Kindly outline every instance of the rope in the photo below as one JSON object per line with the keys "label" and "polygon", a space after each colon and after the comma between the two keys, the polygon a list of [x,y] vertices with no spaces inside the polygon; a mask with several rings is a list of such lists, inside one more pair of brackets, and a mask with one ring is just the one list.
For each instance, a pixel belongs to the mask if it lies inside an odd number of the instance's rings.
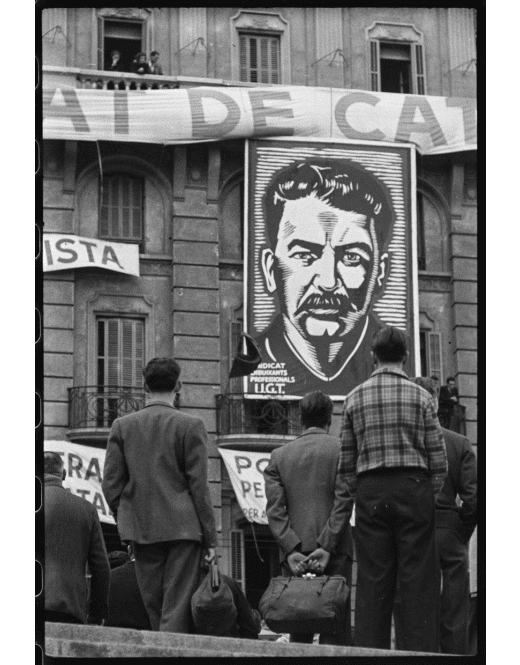
{"label": "rope", "polygon": [[264,563],[264,559],[261,557],[258,546],[256,538],[255,527],[254,529],[254,524],[255,523],[251,522],[251,526],[257,554],[261,562]]}

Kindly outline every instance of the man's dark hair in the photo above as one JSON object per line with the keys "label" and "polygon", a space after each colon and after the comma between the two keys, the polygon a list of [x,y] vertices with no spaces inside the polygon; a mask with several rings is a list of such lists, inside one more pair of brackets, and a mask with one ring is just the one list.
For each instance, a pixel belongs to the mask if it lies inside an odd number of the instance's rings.
{"label": "man's dark hair", "polygon": [[160,53],[158,51],[154,50],[153,52],[152,50],[150,55],[152,56],[156,55],[160,55]]}
{"label": "man's dark hair", "polygon": [[58,476],[61,478],[63,473],[64,463],[62,458],[58,452],[44,451],[44,473]]}
{"label": "man's dark hair", "polygon": [[455,382],[455,377],[451,376],[449,376],[448,378],[447,376],[446,382],[447,384],[451,381]]}
{"label": "man's dark hair", "polygon": [[383,362],[398,362],[402,361],[407,351],[407,345],[406,336],[404,332],[397,328],[392,326],[387,326],[374,333],[372,341],[372,351],[377,358]]}
{"label": "man's dark hair", "polygon": [[439,381],[439,377],[437,375],[433,374],[430,378],[434,381]]}
{"label": "man's dark hair", "polygon": [[170,392],[174,390],[177,384],[181,371],[179,364],[173,358],[162,358],[158,357],[150,360],[147,364],[143,372],[144,378],[149,390],[153,392]]}
{"label": "man's dark hair", "polygon": [[345,211],[352,211],[375,219],[375,233],[381,250],[393,220],[393,209],[389,193],[381,181],[362,167],[349,161],[342,162],[311,158],[310,161],[297,162],[275,173],[266,190],[265,199],[265,217],[270,247],[275,250],[279,228],[286,201],[301,199],[311,195],[336,208]]}
{"label": "man's dark hair", "polygon": [[333,410],[333,403],[329,396],[320,391],[314,391],[308,393],[301,399],[299,404],[301,420],[304,428],[315,427],[319,427],[324,428],[330,423]]}

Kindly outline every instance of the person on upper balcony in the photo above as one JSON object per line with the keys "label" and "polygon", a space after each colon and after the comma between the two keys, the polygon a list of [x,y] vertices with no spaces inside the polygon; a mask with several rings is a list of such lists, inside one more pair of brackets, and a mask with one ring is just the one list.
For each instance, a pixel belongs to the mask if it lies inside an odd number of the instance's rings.
{"label": "person on upper balcony", "polygon": [[440,388],[439,401],[440,405],[446,404],[450,404],[450,405],[459,403],[459,394],[458,389],[455,384],[455,378],[451,376],[447,378],[447,385]]}
{"label": "person on upper balcony", "polygon": [[132,64],[132,72],[142,75],[150,74],[150,67],[147,61],[146,53],[142,52],[136,53],[136,55]]}
{"label": "person on upper balcony", "polygon": [[121,59],[121,52],[117,50],[111,51],[109,59],[107,61],[105,69],[109,71],[124,71]]}
{"label": "person on upper balcony", "polygon": [[158,63],[160,52],[153,50],[150,55],[150,60],[148,64],[149,66],[150,73],[156,75],[163,75],[163,70],[162,66]]}

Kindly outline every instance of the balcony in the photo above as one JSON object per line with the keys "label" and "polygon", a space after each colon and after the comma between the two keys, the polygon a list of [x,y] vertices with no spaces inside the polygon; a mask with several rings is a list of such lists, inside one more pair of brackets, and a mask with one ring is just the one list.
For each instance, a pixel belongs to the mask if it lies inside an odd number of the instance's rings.
{"label": "balcony", "polygon": [[261,84],[212,78],[204,78],[181,76],[140,75],[128,72],[112,72],[100,70],[75,68],[71,67],[42,66],[43,84],[45,88],[59,88],[68,86],[83,89],[122,90],[173,89],[205,86],[220,87],[234,86],[239,87],[270,87],[275,84]]}
{"label": "balcony", "polygon": [[143,389],[135,387],[111,386],[104,387],[96,386],[77,386],[69,389],[69,438],[74,441],[91,443],[95,442],[106,443],[109,429],[116,418],[126,414],[140,410],[145,404],[145,393]]}
{"label": "balcony", "polygon": [[262,452],[267,452],[302,433],[298,401],[266,400],[251,399],[245,398],[243,394],[218,394],[216,398],[217,442],[220,447],[242,449],[246,448]]}
{"label": "balcony", "polygon": [[453,403],[439,404],[438,416],[441,426],[445,428],[465,436],[466,434],[466,407],[462,405],[452,402]]}

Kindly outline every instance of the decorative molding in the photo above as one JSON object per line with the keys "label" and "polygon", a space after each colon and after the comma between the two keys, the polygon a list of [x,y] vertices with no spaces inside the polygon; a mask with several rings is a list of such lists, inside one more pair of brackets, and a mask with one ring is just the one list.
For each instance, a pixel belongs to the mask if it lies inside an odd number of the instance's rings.
{"label": "decorative molding", "polygon": [[376,21],[366,30],[368,39],[387,41],[421,42],[423,38],[423,33],[416,28],[413,24],[409,24],[388,22],[382,22]]}
{"label": "decorative molding", "polygon": [[97,10],[97,15],[104,18],[114,18],[123,20],[127,19],[132,20],[138,20],[143,21],[152,15],[152,8],[121,7],[114,8],[102,8]]}
{"label": "decorative molding", "polygon": [[87,385],[96,385],[96,362],[95,351],[96,329],[95,324],[96,316],[107,316],[135,318],[144,318],[145,328],[145,358],[149,359],[155,356],[155,332],[156,304],[154,300],[143,294],[96,293],[87,301],[86,314],[87,360]]}

